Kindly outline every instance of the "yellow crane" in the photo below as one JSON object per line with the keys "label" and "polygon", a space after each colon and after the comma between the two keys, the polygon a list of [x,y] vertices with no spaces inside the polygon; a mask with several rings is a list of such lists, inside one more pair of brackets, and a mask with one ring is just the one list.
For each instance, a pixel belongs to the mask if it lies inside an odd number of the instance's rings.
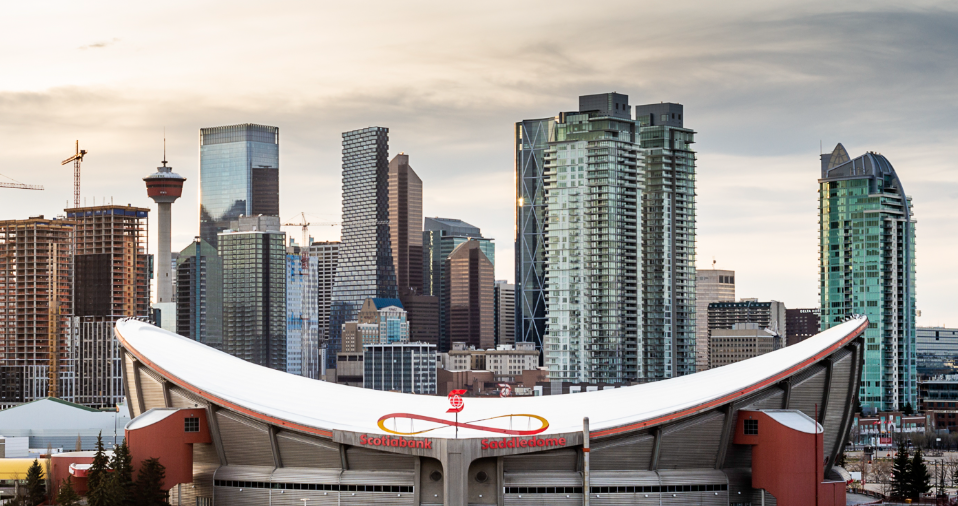
{"label": "yellow crane", "polygon": [[44,190],[43,185],[36,185],[24,184],[14,179],[4,175],[0,173],[0,175],[9,179],[16,182],[11,183],[7,182],[0,182],[0,188],[24,189],[25,190]]}
{"label": "yellow crane", "polygon": [[87,154],[87,150],[80,150],[77,139],[75,147],[77,152],[72,156],[61,163],[61,165],[65,165],[71,162],[74,164],[74,208],[80,208],[80,173],[81,163],[85,154]]}

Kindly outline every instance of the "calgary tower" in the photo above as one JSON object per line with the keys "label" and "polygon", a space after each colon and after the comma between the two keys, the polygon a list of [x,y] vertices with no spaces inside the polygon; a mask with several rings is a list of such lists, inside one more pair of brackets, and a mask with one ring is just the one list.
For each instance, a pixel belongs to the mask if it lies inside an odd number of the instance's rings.
{"label": "calgary tower", "polygon": [[[156,294],[156,304],[173,303],[173,285],[171,261],[171,204],[181,196],[183,185],[187,179],[171,171],[173,167],[168,167],[165,154],[165,139],[164,142],[164,158],[161,165],[156,172],[142,179],[146,182],[148,196],[158,204],[158,244],[156,268],[157,289]],[[171,306],[166,306],[172,317],[175,312]]]}

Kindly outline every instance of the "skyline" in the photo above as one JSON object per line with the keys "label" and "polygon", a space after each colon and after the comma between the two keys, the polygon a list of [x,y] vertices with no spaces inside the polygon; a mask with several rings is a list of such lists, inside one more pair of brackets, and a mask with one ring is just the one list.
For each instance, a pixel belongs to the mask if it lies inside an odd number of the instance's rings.
{"label": "skyline", "polygon": [[[44,193],[0,189],[0,216],[7,220],[61,214],[71,193],[70,167],[59,167],[77,139],[89,153],[83,163],[83,197],[155,209],[140,181],[155,169],[162,157],[163,126],[167,129],[169,166],[188,179],[183,196],[173,208],[173,251],[180,251],[198,234],[199,128],[250,122],[280,127],[280,217],[291,223],[302,210],[313,221],[340,222],[341,132],[376,125],[390,128],[390,157],[407,152],[424,183],[424,216],[459,218],[480,228],[497,242],[496,278],[513,281],[513,126],[516,121],[575,110],[578,95],[615,91],[629,95],[633,104],[667,101],[684,103],[688,124],[696,129],[698,161],[698,266],[736,270],[738,296],[780,300],[790,307],[818,307],[817,141],[827,153],[840,141],[852,152],[879,151],[892,161],[916,207],[918,325],[958,325],[958,309],[948,302],[949,289],[958,279],[946,266],[958,245],[953,207],[958,198],[958,177],[948,139],[954,136],[956,58],[958,36],[950,32],[958,13],[928,3],[907,11],[885,3],[863,12],[823,3],[773,8],[745,1],[748,17],[706,8],[649,6],[639,10],[579,12],[572,3],[541,14],[527,27],[530,6],[510,6],[513,17],[501,17],[501,4],[478,8],[442,5],[428,12],[388,5],[373,14],[342,5],[337,12],[309,5],[263,13],[239,3],[234,10],[174,3],[159,12],[147,7],[59,7],[19,5],[13,13],[24,20],[0,36],[3,59],[21,71],[0,78],[0,129],[6,156],[0,173],[26,183],[45,185]],[[588,34],[588,27],[603,23],[613,27],[604,40],[554,35],[556,29]],[[337,21],[353,28],[349,51],[339,51]],[[338,239],[338,227],[310,227],[316,240]],[[323,15],[333,30],[306,31],[316,15]],[[377,32],[401,23],[404,27],[401,40]],[[237,64],[249,58],[262,68],[248,75]],[[443,15],[471,19],[445,26],[435,21]],[[253,21],[268,37],[247,38]],[[155,253],[155,226],[151,223],[151,252]]]}

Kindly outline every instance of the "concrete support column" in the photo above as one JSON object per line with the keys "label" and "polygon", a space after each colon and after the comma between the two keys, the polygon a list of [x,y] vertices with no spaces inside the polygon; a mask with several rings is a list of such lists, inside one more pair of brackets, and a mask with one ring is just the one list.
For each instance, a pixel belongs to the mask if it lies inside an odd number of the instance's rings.
{"label": "concrete support column", "polygon": [[158,250],[156,256],[156,263],[157,303],[168,303],[173,302],[173,283],[171,263],[171,202],[158,202],[158,228],[157,232]]}
{"label": "concrete support column", "polygon": [[469,463],[463,454],[460,445],[456,444],[451,444],[445,456],[444,465],[444,502],[445,506],[467,506],[468,469]]}
{"label": "concrete support column", "polygon": [[590,433],[589,418],[585,417],[583,420],[583,502],[584,506],[590,506],[590,485],[591,481],[590,472]]}

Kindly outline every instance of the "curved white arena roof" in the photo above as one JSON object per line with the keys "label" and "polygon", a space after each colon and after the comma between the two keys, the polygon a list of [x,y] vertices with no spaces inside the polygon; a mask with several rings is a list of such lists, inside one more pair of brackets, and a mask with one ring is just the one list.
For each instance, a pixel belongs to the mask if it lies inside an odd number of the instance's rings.
{"label": "curved white arena roof", "polygon": [[[377,391],[308,379],[252,364],[194,341],[136,320],[123,320],[116,324],[117,336],[125,348],[145,365],[163,375],[166,379],[215,403],[273,424],[329,436],[332,430],[380,434],[386,433],[377,425],[381,417],[392,414],[410,414],[454,421],[455,414],[445,412],[450,407],[448,398]],[[862,317],[844,323],[794,345],[755,358],[688,376],[628,387],[567,395],[502,398],[464,398],[465,407],[458,416],[458,422],[476,421],[483,426],[517,430],[538,429],[540,422],[534,418],[501,416],[527,414],[547,419],[549,426],[541,435],[577,432],[582,430],[583,417],[589,417],[592,437],[601,437],[657,425],[705,411],[773,384],[823,359],[862,333],[868,321]],[[425,421],[397,417],[385,422],[387,428],[404,432],[434,429],[417,436],[435,438],[457,438],[455,428]],[[458,438],[490,437],[490,432],[460,428]]]}

